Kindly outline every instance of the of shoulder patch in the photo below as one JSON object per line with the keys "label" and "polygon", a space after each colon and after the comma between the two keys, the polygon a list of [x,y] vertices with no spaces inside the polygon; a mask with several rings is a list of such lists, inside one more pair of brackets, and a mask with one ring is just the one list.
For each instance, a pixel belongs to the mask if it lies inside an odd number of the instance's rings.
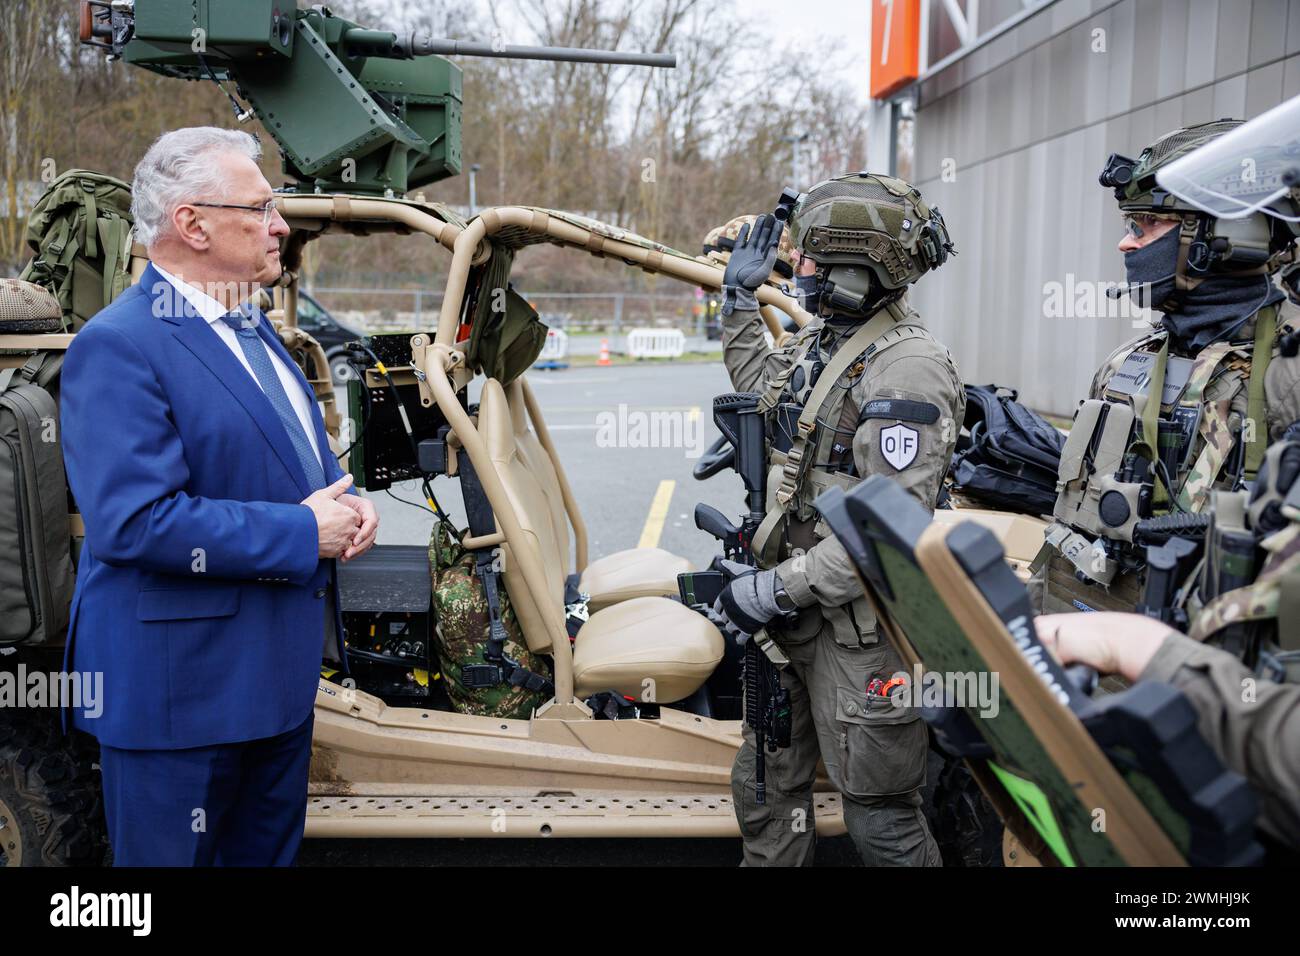
{"label": "of shoulder patch", "polygon": [[879,437],[881,455],[896,469],[900,471],[906,468],[916,459],[919,448],[919,431],[901,423],[881,430]]}

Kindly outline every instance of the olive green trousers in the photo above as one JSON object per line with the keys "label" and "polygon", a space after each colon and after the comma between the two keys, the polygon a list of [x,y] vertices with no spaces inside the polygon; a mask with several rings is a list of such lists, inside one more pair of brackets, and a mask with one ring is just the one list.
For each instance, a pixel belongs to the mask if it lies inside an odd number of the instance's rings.
{"label": "olive green trousers", "polygon": [[866,866],[940,866],[940,853],[924,818],[920,791],[924,781],[928,746],[926,725],[914,711],[896,708],[889,699],[867,694],[866,685],[874,675],[886,680],[904,667],[888,643],[850,647],[839,644],[828,625],[804,642],[779,645],[791,662],[781,670],[781,682],[790,692],[792,715],[791,746],[773,752],[765,751],[765,804],[758,805],[755,794],[755,739],[748,726],[732,770],[733,800],[744,843],[743,865],[799,866],[813,864],[816,839],[813,790],[820,758],[834,787],[842,794],[845,824]]}

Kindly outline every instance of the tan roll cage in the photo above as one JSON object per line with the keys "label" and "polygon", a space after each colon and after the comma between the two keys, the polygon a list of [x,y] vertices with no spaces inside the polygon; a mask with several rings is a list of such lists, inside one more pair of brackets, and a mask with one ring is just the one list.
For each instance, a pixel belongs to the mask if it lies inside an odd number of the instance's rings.
{"label": "tan roll cage", "polygon": [[[347,232],[408,231],[424,232],[453,253],[436,331],[413,335],[411,372],[417,380],[423,406],[437,405],[474,467],[497,520],[497,533],[487,540],[506,542],[519,565],[526,587],[536,596],[547,594],[542,567],[528,553],[521,525],[474,423],[457,398],[457,393],[473,379],[476,370],[466,368],[464,346],[455,342],[471,267],[485,262],[491,254],[490,236],[511,249],[543,242],[577,249],[594,256],[617,259],[648,272],[719,291],[725,271],[721,266],[688,256],[612,226],[557,211],[515,206],[488,208],[462,226],[445,207],[420,201],[329,196],[277,196],[279,209],[294,231],[286,245],[286,293],[280,298],[287,325],[295,325],[296,273],[303,245],[317,235],[336,229]],[[525,379],[523,385],[528,418],[556,471],[568,519],[574,532],[576,570],[580,572],[587,564],[587,536],[585,524],[533,393]],[[545,616],[553,654],[556,707],[543,708],[537,715],[563,717],[574,703],[572,650],[557,615]],[[794,300],[769,283],[757,290],[764,321],[777,343],[785,336],[778,313],[785,312],[800,328],[812,319]]]}

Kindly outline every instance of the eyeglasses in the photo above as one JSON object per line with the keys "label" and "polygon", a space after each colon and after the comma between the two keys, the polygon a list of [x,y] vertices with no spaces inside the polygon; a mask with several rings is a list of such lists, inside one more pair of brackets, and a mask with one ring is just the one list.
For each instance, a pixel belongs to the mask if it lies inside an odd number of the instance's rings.
{"label": "eyeglasses", "polygon": [[276,202],[274,198],[261,205],[246,205],[204,202],[193,202],[188,205],[215,208],[236,209],[262,213],[263,227],[270,223],[271,217],[276,208]]}
{"label": "eyeglasses", "polygon": [[1129,234],[1135,238],[1142,238],[1148,230],[1153,230],[1162,222],[1171,222],[1179,220],[1177,216],[1165,216],[1154,214],[1126,214],[1123,218],[1125,227]]}

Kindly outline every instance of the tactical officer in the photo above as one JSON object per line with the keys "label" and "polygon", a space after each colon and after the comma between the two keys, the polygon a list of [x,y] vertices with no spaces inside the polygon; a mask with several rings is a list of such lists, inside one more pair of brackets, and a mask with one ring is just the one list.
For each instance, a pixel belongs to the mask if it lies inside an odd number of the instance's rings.
{"label": "tactical officer", "polygon": [[[1282,440],[1269,447],[1249,495],[1215,493],[1211,506],[1215,516],[1205,551],[1204,569],[1188,603],[1191,638],[1224,647],[1263,678],[1300,683],[1300,420],[1285,426],[1288,404],[1275,416],[1285,429]],[[1300,200],[1300,164],[1300,97],[1296,97],[1157,172],[1157,184],[1209,215],[1240,216],[1254,212],[1279,219],[1293,213]],[[1279,340],[1281,359],[1269,369],[1294,368],[1294,358],[1300,350],[1300,333],[1290,332]],[[1283,278],[1295,300],[1295,289]],[[1278,202],[1289,192],[1290,203]],[[1288,228],[1282,218],[1277,228]]]}
{"label": "tactical officer", "polygon": [[765,633],[791,701],[791,745],[775,760],[764,805],[755,801],[753,737],[748,732],[733,769],[732,786],[748,864],[810,864],[814,845],[812,795],[819,755],[843,799],[846,826],[867,865],[940,865],[939,852],[920,809],[927,754],[927,729],[916,714],[894,707],[881,685],[903,666],[887,642],[879,639],[872,610],[843,548],[815,514],[811,503],[826,487],[850,488],[870,474],[888,474],[932,510],[963,417],[964,391],[952,359],[906,304],[906,287],[944,262],[953,248],[941,216],[907,182],[863,172],[821,182],[800,198],[790,220],[789,238],[800,257],[797,281],[807,310],[817,317],[782,347],[770,350],[764,339],[754,294],[773,267],[782,226],[769,214],[738,234],[724,278],[723,330],[724,358],[734,389],[759,393],[771,443],[766,517],[751,543],[759,569],[732,580],[718,601],[728,629],[745,634]]}
{"label": "tactical officer", "polygon": [[[1114,191],[1127,231],[1118,248],[1124,253],[1129,294],[1162,314],[1156,329],[1116,349],[1096,375],[1088,399],[1081,404],[1062,456],[1053,522],[1035,565],[1034,592],[1043,610],[1132,610],[1140,597],[1144,567],[1141,550],[1132,543],[1140,521],[1149,517],[1197,515],[1206,509],[1213,490],[1249,487],[1258,474],[1267,445],[1300,416],[1300,359],[1279,355],[1278,340],[1290,330],[1272,274],[1293,256],[1294,224],[1257,212],[1233,219],[1212,215],[1159,185],[1157,175],[1169,164],[1241,125],[1237,120],[1221,120],[1169,133],[1145,149],[1136,161],[1113,153],[1099,179]],[[1286,195],[1276,198],[1290,216],[1300,214],[1300,206]]]}
{"label": "tactical officer", "polygon": [[[1035,620],[1040,636],[1064,663],[1081,662],[1129,680],[1165,680],[1183,691],[1198,713],[1200,731],[1226,765],[1244,775],[1261,796],[1260,830],[1300,850],[1300,541],[1300,425],[1295,420],[1295,357],[1300,336],[1290,331],[1279,342],[1280,359],[1275,358],[1265,375],[1270,431],[1283,437],[1267,449],[1250,493],[1215,491],[1209,501],[1213,515],[1202,572],[1191,601],[1188,637],[1146,617],[1114,614],[1041,616]],[[1299,196],[1294,158],[1300,145],[1300,96],[1183,157],[1160,165],[1155,184],[1209,217],[1258,215],[1279,220],[1268,227],[1285,235]]]}

